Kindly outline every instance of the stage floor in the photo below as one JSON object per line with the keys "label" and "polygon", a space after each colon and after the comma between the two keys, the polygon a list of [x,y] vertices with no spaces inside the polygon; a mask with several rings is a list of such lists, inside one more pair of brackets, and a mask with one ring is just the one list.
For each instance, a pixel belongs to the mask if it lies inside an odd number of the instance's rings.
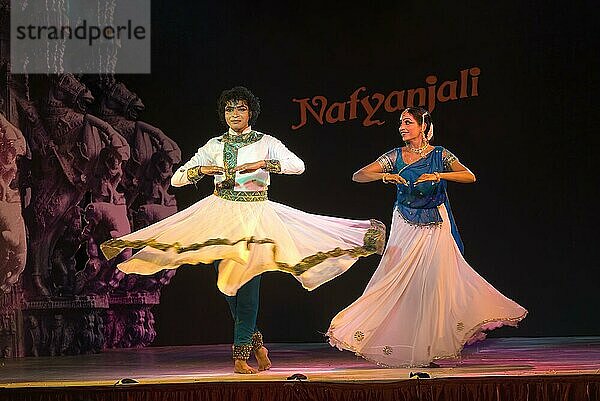
{"label": "stage floor", "polygon": [[6,359],[0,361],[0,388],[95,386],[113,386],[125,378],[134,379],[141,384],[174,384],[210,382],[286,381],[288,377],[296,373],[303,373],[310,382],[350,383],[365,382],[395,382],[409,379],[410,372],[426,372],[433,378],[455,378],[501,376],[600,375],[600,337],[553,337],[549,338],[514,338],[490,339],[466,348],[460,360],[439,361],[440,368],[387,369],[379,367],[346,351],[342,352],[323,343],[279,343],[267,344],[273,364],[272,370],[252,375],[232,374],[231,345],[215,345],[164,347],[153,347],[129,350],[109,350],[99,354],[75,356]]}

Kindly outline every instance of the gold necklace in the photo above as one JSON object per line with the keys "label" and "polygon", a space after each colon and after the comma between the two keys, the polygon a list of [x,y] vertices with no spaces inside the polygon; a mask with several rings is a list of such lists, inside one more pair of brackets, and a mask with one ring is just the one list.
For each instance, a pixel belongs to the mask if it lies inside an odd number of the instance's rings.
{"label": "gold necklace", "polygon": [[423,153],[427,148],[430,145],[428,144],[430,143],[426,142],[422,146],[418,148],[414,148],[408,144],[407,145],[408,150],[419,155],[422,159],[423,155]]}

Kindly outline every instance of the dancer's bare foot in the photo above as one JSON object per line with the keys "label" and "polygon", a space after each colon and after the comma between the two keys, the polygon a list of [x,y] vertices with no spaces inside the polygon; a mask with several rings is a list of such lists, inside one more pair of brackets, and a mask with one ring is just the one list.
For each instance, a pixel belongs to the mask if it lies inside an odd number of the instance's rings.
{"label": "dancer's bare foot", "polygon": [[235,359],[234,369],[234,373],[245,374],[256,374],[258,371],[254,368],[248,365],[247,361],[242,359]]}
{"label": "dancer's bare foot", "polygon": [[269,370],[270,369],[272,365],[270,360],[268,357],[268,350],[266,347],[262,346],[257,350],[255,352],[255,356],[258,363],[258,367],[259,371]]}

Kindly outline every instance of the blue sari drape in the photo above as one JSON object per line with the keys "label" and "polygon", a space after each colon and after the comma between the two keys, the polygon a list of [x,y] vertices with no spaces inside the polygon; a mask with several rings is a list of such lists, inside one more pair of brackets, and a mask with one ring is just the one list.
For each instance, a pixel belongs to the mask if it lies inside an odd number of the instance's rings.
{"label": "blue sari drape", "polygon": [[460,251],[464,254],[464,247],[454,220],[447,194],[447,183],[444,179],[437,182],[429,181],[417,184],[413,183],[423,174],[430,174],[444,171],[443,153],[444,147],[436,146],[427,156],[407,165],[402,158],[401,148],[396,149],[396,161],[393,173],[397,173],[408,181],[409,185],[398,184],[395,207],[404,219],[410,224],[421,226],[428,226],[442,223],[442,218],[437,207],[443,203],[446,207],[450,222],[452,235]]}

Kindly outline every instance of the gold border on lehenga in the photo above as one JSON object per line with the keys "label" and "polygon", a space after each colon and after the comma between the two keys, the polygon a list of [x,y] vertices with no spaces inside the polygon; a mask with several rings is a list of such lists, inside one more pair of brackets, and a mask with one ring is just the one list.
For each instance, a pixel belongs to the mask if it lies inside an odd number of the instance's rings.
{"label": "gold border on lehenga", "polygon": [[329,251],[317,253],[306,257],[296,264],[292,265],[278,261],[278,248],[275,241],[268,238],[258,239],[254,237],[241,238],[235,241],[220,238],[207,240],[201,243],[196,243],[184,246],[177,242],[173,243],[161,243],[154,239],[140,240],[132,240],[112,239],[101,244],[101,249],[106,258],[110,259],[116,256],[125,248],[141,249],[146,246],[166,252],[172,250],[177,253],[196,251],[208,246],[223,245],[232,246],[245,241],[248,247],[252,244],[272,244],[273,260],[279,270],[298,276],[328,259],[344,256],[349,256],[355,258],[368,256],[382,251],[385,239],[385,226],[377,220],[371,220],[371,227],[366,232],[363,238],[363,245],[345,249],[338,247]]}
{"label": "gold border on lehenga", "polygon": [[[363,257],[380,252],[383,245],[382,238],[385,239],[385,226],[380,222],[376,220],[371,220],[371,228],[368,229],[363,238],[363,245],[346,249],[342,249],[338,247],[332,250],[325,252],[319,252],[304,258],[298,263],[292,266],[282,262],[276,262],[279,270],[287,272],[297,276],[302,274],[311,268],[321,263],[330,258],[334,258],[348,255],[354,258]],[[276,261],[276,246],[274,249],[274,256]]]}
{"label": "gold border on lehenga", "polygon": [[[460,342],[460,346],[453,354],[443,355],[438,355],[431,357],[432,361],[443,359],[455,359],[459,358],[463,349],[466,344],[485,324],[493,322],[501,322],[503,326],[517,326],[518,323],[527,316],[528,312],[526,311],[521,315],[517,317],[494,318],[485,320],[475,325],[465,334]],[[413,364],[387,364],[376,360],[362,353],[354,346],[334,336],[331,330],[336,330],[332,325],[324,336],[328,337],[331,345],[353,352],[356,356],[360,356],[364,359],[372,362],[379,366],[387,368],[404,368],[423,367],[427,365]],[[428,354],[430,354],[430,350],[428,348]]]}
{"label": "gold border on lehenga", "polygon": [[251,244],[264,244],[268,243],[275,244],[274,240],[268,239],[256,239],[253,237],[246,237],[235,241],[231,241],[227,239],[220,238],[210,239],[201,243],[196,243],[186,246],[184,246],[177,242],[173,243],[163,243],[159,242],[154,239],[142,240],[128,240],[114,239],[106,241],[101,245],[101,250],[107,259],[111,259],[119,254],[122,250],[127,248],[138,249],[145,247],[149,247],[166,252],[172,250],[176,253],[180,254],[185,252],[196,251],[209,246],[217,246],[222,245],[229,246],[233,246],[241,242],[246,242],[247,246]]}

